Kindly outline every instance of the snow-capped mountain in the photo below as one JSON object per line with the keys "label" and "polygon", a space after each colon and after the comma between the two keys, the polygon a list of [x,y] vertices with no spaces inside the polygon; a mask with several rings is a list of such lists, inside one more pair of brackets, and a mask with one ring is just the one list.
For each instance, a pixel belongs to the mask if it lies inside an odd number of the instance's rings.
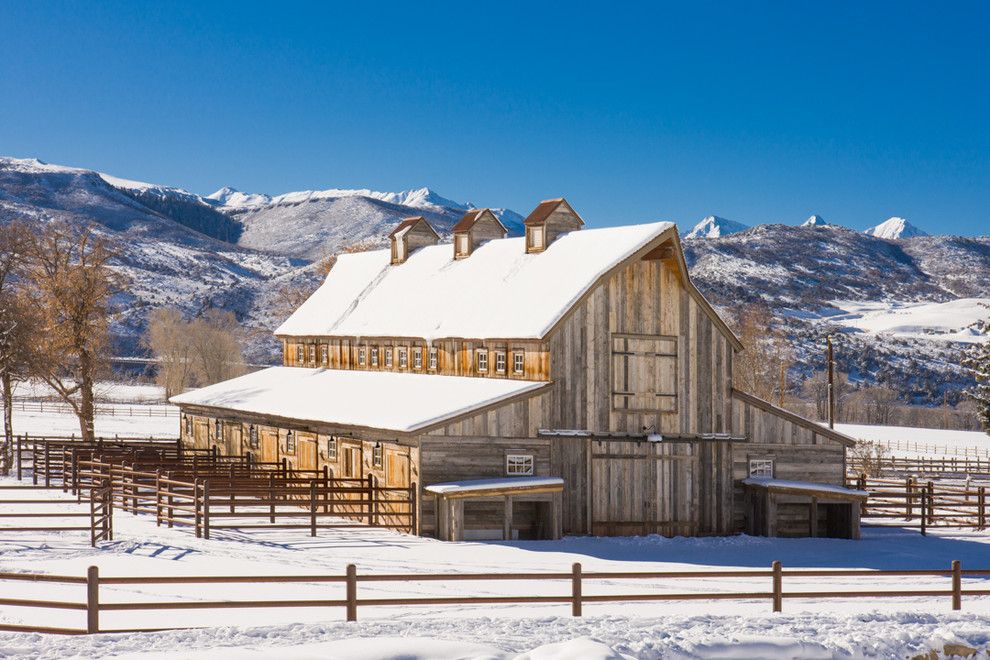
{"label": "snow-capped mountain", "polygon": [[804,227],[831,227],[835,226],[826,221],[821,215],[813,214],[799,226]]}
{"label": "snow-capped mountain", "polygon": [[890,218],[878,225],[865,230],[866,234],[879,238],[891,240],[895,240],[907,238],[929,236],[929,234],[912,224],[907,220],[903,218],[894,216]]}
{"label": "snow-capped mountain", "polygon": [[681,234],[684,239],[712,238],[718,238],[749,229],[747,225],[717,216],[711,215],[704,218],[700,221],[691,229]]}

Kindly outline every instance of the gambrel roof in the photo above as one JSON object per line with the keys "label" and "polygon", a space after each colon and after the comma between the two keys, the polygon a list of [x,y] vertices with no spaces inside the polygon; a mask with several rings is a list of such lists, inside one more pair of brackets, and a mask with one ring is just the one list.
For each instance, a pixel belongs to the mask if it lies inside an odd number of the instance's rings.
{"label": "gambrel roof", "polygon": [[382,250],[341,255],[320,288],[274,332],[281,337],[339,336],[344,337],[401,337],[431,340],[446,338],[483,339],[542,339],[604,277],[633,257],[638,257],[671,240],[687,287],[738,348],[738,341],[687,279],[687,270],[681,257],[675,224],[668,222],[574,231],[562,235],[542,253],[526,254],[524,237],[492,240],[478,247],[467,259],[455,260],[448,245],[427,246],[412,253],[404,264],[390,265],[390,251]]}

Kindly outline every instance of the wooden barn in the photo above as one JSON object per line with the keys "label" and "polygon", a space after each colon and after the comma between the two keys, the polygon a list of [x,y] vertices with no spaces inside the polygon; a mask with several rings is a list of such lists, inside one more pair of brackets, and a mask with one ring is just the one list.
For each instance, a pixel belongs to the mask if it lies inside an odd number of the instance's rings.
{"label": "wooden barn", "polygon": [[453,244],[443,244],[424,218],[408,218],[391,234],[391,249],[341,255],[320,288],[275,332],[283,343],[283,364],[172,398],[182,409],[182,442],[231,454],[251,453],[264,462],[285,458],[298,469],[328,468],[337,478],[369,478],[385,486],[416,488],[418,533],[446,539],[497,538],[553,538],[565,534],[622,535],[722,535],[746,531],[777,535],[858,536],[859,500],[842,492],[846,450],[854,440],[733,388],[733,362],[741,343],[690,280],[675,225],[666,222],[590,230],[564,198],[541,202],[525,221],[525,237],[509,238],[499,219],[487,209],[469,211],[453,231]]}

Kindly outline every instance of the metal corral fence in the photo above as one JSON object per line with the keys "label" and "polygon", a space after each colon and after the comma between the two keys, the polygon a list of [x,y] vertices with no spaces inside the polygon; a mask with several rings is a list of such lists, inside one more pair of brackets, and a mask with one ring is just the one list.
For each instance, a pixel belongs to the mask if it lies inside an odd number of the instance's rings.
{"label": "metal corral fence", "polygon": [[[356,622],[359,607],[380,606],[411,607],[464,605],[569,604],[572,617],[582,616],[583,604],[614,602],[658,602],[710,600],[769,601],[774,612],[781,612],[784,599],[820,599],[939,597],[950,598],[952,610],[961,610],[963,596],[990,596],[990,589],[982,588],[990,570],[962,568],[959,561],[953,561],[947,570],[879,570],[845,569],[784,570],[778,560],[767,570],[636,572],[585,572],[579,562],[572,565],[570,572],[550,573],[446,573],[358,574],[355,564],[348,565],[344,575],[188,576],[101,576],[96,566],[89,568],[86,576],[15,573],[0,573],[0,581],[29,581],[84,586],[86,599],[77,601],[0,598],[0,605],[85,612],[86,627],[62,628],[17,624],[0,624],[1,631],[83,634],[106,632],[147,632],[172,629],[167,627],[106,630],[99,625],[102,612],[184,610],[219,610],[257,608],[343,608],[346,620]],[[337,583],[344,586],[337,598],[296,598],[257,600],[214,599],[151,600],[145,590],[140,601],[101,602],[103,586],[136,585],[189,585],[218,584],[262,585],[275,583],[288,585]],[[432,597],[358,597],[359,583],[430,583],[497,582],[501,581],[521,582],[535,586],[531,592],[508,595],[467,595]],[[598,594],[585,594],[586,585],[602,581],[632,581],[641,586],[661,586],[662,582],[698,579],[751,579],[758,581],[753,592],[695,591],[677,593],[635,592]],[[784,578],[822,578],[822,587],[827,586],[826,578],[855,578],[871,588],[858,590],[828,591],[784,590]],[[943,589],[876,589],[878,579],[889,577],[945,577],[950,583]],[[964,587],[963,578],[979,578],[982,583]],[[564,589],[544,589],[555,582]],[[298,587],[291,587],[293,597],[298,595]],[[212,615],[208,620],[215,625],[219,622]]]}

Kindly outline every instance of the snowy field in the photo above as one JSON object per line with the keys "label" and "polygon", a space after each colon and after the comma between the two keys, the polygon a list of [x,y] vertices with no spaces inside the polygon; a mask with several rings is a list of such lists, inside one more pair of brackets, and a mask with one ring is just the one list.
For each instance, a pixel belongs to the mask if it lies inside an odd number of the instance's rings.
{"label": "snowy field", "polygon": [[829,322],[848,328],[872,334],[896,337],[967,343],[985,342],[986,336],[976,326],[990,316],[990,299],[980,298],[965,298],[942,303],[851,301],[837,301],[833,303],[841,312],[827,316]]}
{"label": "snowy field", "polygon": [[928,458],[944,456],[948,458],[963,458],[968,454],[972,457],[978,455],[985,461],[990,451],[990,435],[977,431],[962,431],[892,426],[878,426],[847,424],[835,424],[836,430],[858,439],[873,441],[889,446],[893,455],[899,457],[917,457],[922,456]]}

